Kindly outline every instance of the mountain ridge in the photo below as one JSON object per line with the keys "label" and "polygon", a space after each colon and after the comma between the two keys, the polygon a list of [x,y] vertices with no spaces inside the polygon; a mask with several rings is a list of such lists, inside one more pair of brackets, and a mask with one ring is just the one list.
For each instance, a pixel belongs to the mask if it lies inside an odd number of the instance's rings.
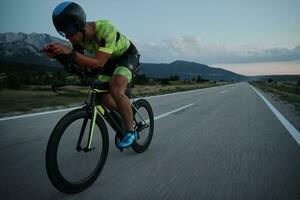
{"label": "mountain ridge", "polygon": [[[20,32],[18,33],[8,32],[10,33],[0,33],[0,61],[3,63],[16,63],[37,64],[45,66],[58,67],[63,67],[53,59],[49,59],[40,49],[47,43],[58,42],[70,46],[69,42],[50,35],[45,33],[29,33],[29,34]],[[190,61],[176,60],[170,63],[142,63],[142,67],[139,74],[144,74],[149,77],[164,78],[174,75],[178,75],[182,79],[192,79],[201,76],[201,78],[209,80],[221,80],[242,81],[263,79],[265,76],[245,76],[226,70]],[[277,75],[275,79],[281,79]]]}

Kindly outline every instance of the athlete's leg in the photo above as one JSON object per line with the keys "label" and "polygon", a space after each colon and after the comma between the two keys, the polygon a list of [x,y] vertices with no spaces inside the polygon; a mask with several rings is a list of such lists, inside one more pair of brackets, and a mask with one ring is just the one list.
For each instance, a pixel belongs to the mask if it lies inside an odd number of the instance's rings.
{"label": "athlete's leg", "polygon": [[125,94],[125,91],[127,87],[128,81],[129,83],[128,78],[122,75],[115,74],[110,81],[110,90],[109,88],[110,93],[116,104],[118,108],[118,111],[122,117],[124,121],[126,130],[129,131],[133,131],[133,117],[132,110],[130,102],[128,98]]}
{"label": "athlete's leg", "polygon": [[103,93],[105,94],[101,94],[101,104],[105,105],[107,107],[111,110],[118,111],[117,109],[117,105],[112,97],[110,93]]}
{"label": "athlete's leg", "polygon": [[[99,103],[100,103],[104,105],[111,110],[117,111],[117,106],[115,102],[110,93],[101,93],[101,95],[99,99],[100,100],[102,101],[100,102],[96,102]],[[112,77],[108,75],[107,75],[102,74],[98,76],[98,80],[100,81],[109,83]]]}

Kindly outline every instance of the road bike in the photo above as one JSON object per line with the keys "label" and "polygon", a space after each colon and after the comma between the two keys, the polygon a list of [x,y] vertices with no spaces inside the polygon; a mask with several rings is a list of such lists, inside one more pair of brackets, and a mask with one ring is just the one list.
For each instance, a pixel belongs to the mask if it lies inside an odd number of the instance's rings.
{"label": "road bike", "polygon": [[[56,125],[51,134],[47,145],[46,154],[46,167],[48,176],[53,185],[60,191],[66,193],[78,193],[88,188],[99,176],[103,168],[107,158],[109,147],[109,136],[106,124],[110,126],[115,134],[114,141],[117,148],[123,151],[123,149],[118,147],[117,142],[122,138],[125,131],[122,117],[115,111],[113,111],[101,104],[101,94],[108,92],[108,83],[96,81],[93,81],[87,84],[77,84],[83,86],[89,86],[88,96],[83,107],[71,111],[64,116],[60,120]],[[132,95],[130,88],[128,88],[126,94],[130,100],[133,112],[134,122],[134,128],[138,134],[138,138],[131,146],[135,152],[140,153],[146,151],[150,144],[152,139],[154,128],[154,121],[153,112],[150,103],[144,99],[135,100]],[[73,83],[53,86],[54,90],[58,88],[70,85],[77,85]]]}

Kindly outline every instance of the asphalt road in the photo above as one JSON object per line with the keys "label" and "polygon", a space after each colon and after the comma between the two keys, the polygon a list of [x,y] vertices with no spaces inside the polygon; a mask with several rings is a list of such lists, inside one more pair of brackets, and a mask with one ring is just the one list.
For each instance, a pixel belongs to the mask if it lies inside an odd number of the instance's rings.
{"label": "asphalt road", "polygon": [[[108,159],[100,176],[92,186],[81,193],[73,195],[64,194],[56,190],[51,184],[47,176],[45,166],[45,150],[50,133],[57,122],[66,112],[57,113],[0,121],[0,199],[32,199],[57,200],[64,199],[73,200],[86,199],[90,200],[147,199],[201,199],[208,200],[217,199],[240,200],[252,199],[280,199],[287,200],[300,199],[300,147],[287,130],[263,101],[246,82],[213,88],[149,98],[154,111],[154,116],[162,116],[155,121],[155,131],[152,143],[147,151],[142,154],[137,154],[130,150],[120,153],[113,144],[113,134],[111,133],[110,147]],[[177,112],[165,116],[161,115],[186,105],[190,106]]]}

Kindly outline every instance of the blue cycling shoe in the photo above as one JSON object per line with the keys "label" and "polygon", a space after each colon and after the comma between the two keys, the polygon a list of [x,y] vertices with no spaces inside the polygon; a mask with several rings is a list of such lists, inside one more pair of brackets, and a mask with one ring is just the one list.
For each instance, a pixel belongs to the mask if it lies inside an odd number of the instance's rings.
{"label": "blue cycling shoe", "polygon": [[138,137],[138,134],[135,132],[127,132],[125,136],[117,143],[117,146],[120,148],[126,148],[130,146]]}

